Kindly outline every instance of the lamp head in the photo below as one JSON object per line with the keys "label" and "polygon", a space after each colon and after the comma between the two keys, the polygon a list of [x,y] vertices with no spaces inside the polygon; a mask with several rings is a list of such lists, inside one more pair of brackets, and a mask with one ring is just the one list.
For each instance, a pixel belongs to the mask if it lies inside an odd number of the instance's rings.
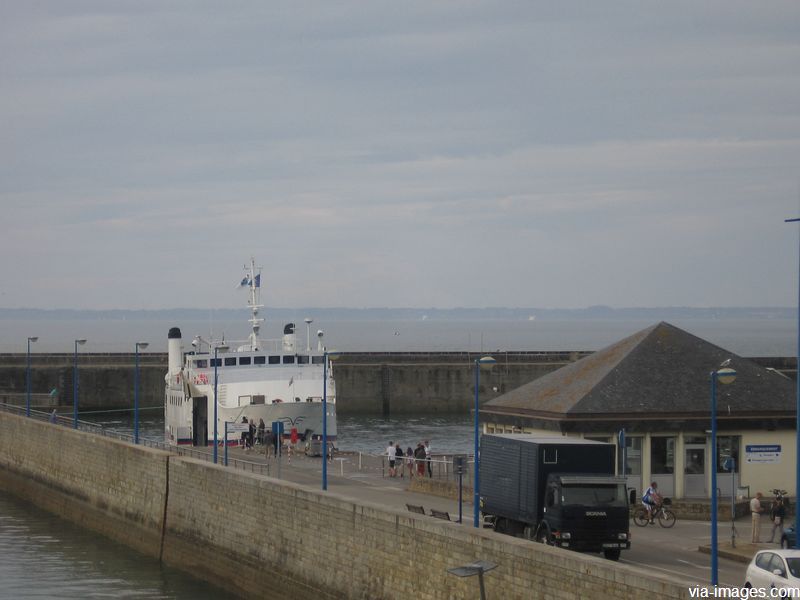
{"label": "lamp head", "polygon": [[218,352],[227,352],[230,348],[228,345],[223,343],[216,346],[215,347],[215,353]]}
{"label": "lamp head", "polygon": [[27,338],[29,342],[37,342],[38,340],[38,336],[31,336]]}
{"label": "lamp head", "polygon": [[493,368],[497,361],[491,356],[485,356],[475,360],[481,370],[489,370]]}
{"label": "lamp head", "polygon": [[340,351],[336,350],[328,350],[326,353],[328,360],[333,361],[337,360],[341,357],[342,353]]}
{"label": "lamp head", "polygon": [[729,384],[734,382],[738,373],[734,369],[725,367],[725,368],[718,369],[715,373],[715,376],[720,383],[725,384]]}
{"label": "lamp head", "polygon": [[304,322],[309,325],[313,322],[313,319],[308,317],[304,319]]}
{"label": "lamp head", "polygon": [[149,346],[149,342],[145,342],[139,341],[141,342],[136,342],[136,345],[137,349],[145,349]]}
{"label": "lamp head", "polygon": [[76,339],[75,342],[78,345],[84,345],[87,341],[88,340],[84,338],[82,339]]}

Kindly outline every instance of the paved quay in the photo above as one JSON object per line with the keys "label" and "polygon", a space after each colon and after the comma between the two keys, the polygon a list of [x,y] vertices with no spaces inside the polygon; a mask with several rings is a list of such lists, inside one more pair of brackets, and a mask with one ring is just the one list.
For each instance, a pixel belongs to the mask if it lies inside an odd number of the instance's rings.
{"label": "paved quay", "polygon": [[[345,452],[335,454],[334,461],[329,461],[327,471],[328,491],[362,501],[405,511],[407,504],[423,507],[427,515],[433,510],[449,513],[451,520],[457,521],[459,506],[458,500],[409,489],[417,476],[409,477],[407,469],[402,476],[390,477],[384,459],[379,456]],[[256,464],[268,467],[268,476],[311,487],[322,488],[322,457],[310,457],[295,452],[290,458],[284,453],[280,459],[265,457],[261,448],[252,451],[247,451],[237,448],[229,448],[229,464],[235,463],[236,468],[258,472]],[[473,524],[473,507],[471,493],[471,479],[468,485],[465,477],[462,504],[462,518],[464,523]],[[458,481],[451,472],[443,472],[444,463],[434,463],[434,481]],[[223,452],[219,452],[218,461],[223,461]]]}
{"label": "paved quay", "polygon": [[[431,519],[431,510],[447,512],[453,522],[458,521],[459,500],[411,489],[412,485],[407,473],[402,477],[389,478],[384,457],[351,453],[337,453],[334,460],[328,463],[328,490],[339,495],[402,511],[407,511],[407,504],[422,506]],[[266,458],[258,447],[253,451],[245,451],[240,448],[229,448],[229,463],[232,468],[260,471],[273,477],[321,490],[322,474],[321,457],[310,457],[296,453],[290,458],[284,454],[279,461],[274,457]],[[733,547],[730,540],[730,523],[721,521],[718,526],[719,544],[719,556],[741,565],[742,577],[744,568],[758,550],[780,547],[777,543],[750,544],[750,515],[736,520],[737,540]],[[465,482],[462,503],[462,526],[473,527],[473,509],[470,478],[469,485]],[[663,536],[664,540],[675,538],[674,543],[679,544],[684,534],[679,526],[672,530],[658,528],[651,532]],[[704,541],[692,548],[700,562],[711,553],[707,534]],[[434,480],[457,481],[451,472],[443,472],[443,463],[434,468]],[[646,531],[631,525],[635,547],[647,535]],[[762,536],[768,536],[771,528],[766,522],[762,526]],[[696,521],[698,528],[708,531],[708,522]],[[219,462],[223,461],[223,452],[219,452]],[[201,451],[210,457],[211,452]]]}

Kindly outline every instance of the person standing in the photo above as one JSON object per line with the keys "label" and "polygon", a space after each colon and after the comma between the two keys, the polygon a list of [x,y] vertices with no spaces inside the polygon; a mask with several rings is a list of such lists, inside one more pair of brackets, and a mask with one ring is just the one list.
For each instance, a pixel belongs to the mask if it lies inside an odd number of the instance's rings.
{"label": "person standing", "polygon": [[414,457],[416,462],[417,468],[417,473],[419,477],[424,477],[425,471],[425,449],[422,442],[419,442],[414,452]]}
{"label": "person standing", "polygon": [[386,453],[389,465],[389,473],[390,477],[395,477],[396,475],[395,465],[396,461],[396,450],[393,441],[390,441],[386,449]]}
{"label": "person standing", "polygon": [[409,477],[413,479],[414,473],[415,462],[413,449],[409,446],[406,451],[406,466],[409,473]]}
{"label": "person standing", "polygon": [[267,429],[265,435],[265,440],[264,444],[265,448],[265,457],[268,458],[274,453],[274,445],[275,443],[273,434],[271,429]]}
{"label": "person standing", "polygon": [[403,479],[405,470],[405,466],[403,458],[404,454],[402,448],[398,442],[395,447],[396,461],[396,468],[400,470],[401,479],[402,477]]}
{"label": "person standing", "polygon": [[425,457],[425,461],[426,459],[428,473],[430,478],[432,478],[432,457],[430,443],[427,439],[424,443]]}
{"label": "person standing", "polygon": [[752,522],[752,532],[751,539],[752,543],[760,543],[760,536],[761,514],[764,510],[761,504],[762,493],[760,491],[756,493],[756,495],[750,502],[750,506]]}
{"label": "person standing", "polygon": [[[778,498],[773,504],[770,513],[772,524],[772,530],[769,542],[767,543],[772,543],[776,541],[780,544],[783,536],[783,524],[786,512],[785,506],[782,498]],[[778,529],[778,539],[775,540],[775,533]]]}

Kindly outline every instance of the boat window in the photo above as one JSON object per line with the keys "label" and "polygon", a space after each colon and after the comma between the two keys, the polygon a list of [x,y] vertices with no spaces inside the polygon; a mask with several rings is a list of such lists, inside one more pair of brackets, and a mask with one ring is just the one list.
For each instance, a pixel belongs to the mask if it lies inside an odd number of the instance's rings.
{"label": "boat window", "polygon": [[312,356],[312,364],[323,364],[324,362],[324,355],[321,355],[317,356]]}
{"label": "boat window", "polygon": [[241,408],[241,406],[245,406],[251,404],[251,396],[249,395],[238,396],[238,404]]}
{"label": "boat window", "polygon": [[262,365],[266,364],[266,356],[256,356],[254,357],[253,358],[253,363],[256,365]]}
{"label": "boat window", "polygon": [[254,395],[253,394],[251,403],[254,405],[259,404],[263,405],[264,403],[265,405],[265,396],[263,395]]}
{"label": "boat window", "polygon": [[226,357],[224,360],[224,365],[227,366],[235,366],[236,364],[236,357]]}
{"label": "boat window", "polygon": [[284,355],[283,358],[283,364],[294,364],[295,362],[295,356],[293,355]]}
{"label": "boat window", "polygon": [[268,361],[270,365],[280,364],[280,356],[274,355],[270,355]]}
{"label": "boat window", "polygon": [[251,357],[247,356],[249,357],[240,357],[239,360],[239,364],[240,366],[245,365],[250,365],[251,363]]}
{"label": "boat window", "polygon": [[309,362],[309,356],[305,355],[299,355],[298,354],[297,359],[298,364],[308,364]]}
{"label": "boat window", "polygon": [[195,361],[195,364],[196,368],[206,368],[207,366],[207,360],[203,359],[199,359]]}
{"label": "boat window", "polygon": [[210,366],[213,367],[217,367],[222,366],[222,359],[220,358],[215,358],[217,359],[212,358],[211,360],[210,358]]}

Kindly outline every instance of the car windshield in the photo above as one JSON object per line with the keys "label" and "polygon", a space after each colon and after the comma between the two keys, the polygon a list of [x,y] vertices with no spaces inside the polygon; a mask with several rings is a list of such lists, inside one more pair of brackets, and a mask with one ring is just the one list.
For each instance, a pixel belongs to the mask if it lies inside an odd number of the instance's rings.
{"label": "car windshield", "polygon": [[800,557],[787,557],[786,560],[789,571],[793,577],[800,578]]}
{"label": "car windshield", "polygon": [[562,486],[562,504],[595,505],[627,506],[627,502],[625,488],[624,484],[571,484]]}

